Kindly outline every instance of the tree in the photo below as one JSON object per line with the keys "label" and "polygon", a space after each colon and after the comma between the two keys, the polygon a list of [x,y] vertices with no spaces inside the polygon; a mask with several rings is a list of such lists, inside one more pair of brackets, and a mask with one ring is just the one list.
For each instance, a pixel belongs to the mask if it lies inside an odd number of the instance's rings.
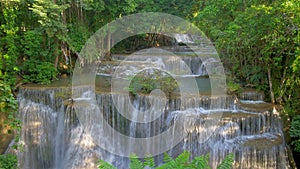
{"label": "tree", "polygon": [[16,24],[17,17],[16,12],[18,8],[18,1],[1,1],[0,6],[1,4],[1,18],[0,23],[1,21],[0,34],[1,38],[0,43],[0,63],[1,69],[0,76],[1,80],[4,80],[4,82],[10,84],[14,84],[15,82],[15,75],[18,70],[20,70],[16,66],[15,64],[19,55],[18,44],[18,39],[17,32],[19,31],[19,27]]}

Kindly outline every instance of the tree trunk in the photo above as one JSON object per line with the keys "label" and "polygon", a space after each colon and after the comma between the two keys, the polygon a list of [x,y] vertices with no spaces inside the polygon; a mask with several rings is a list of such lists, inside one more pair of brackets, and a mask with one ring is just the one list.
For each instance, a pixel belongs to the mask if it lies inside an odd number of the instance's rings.
{"label": "tree trunk", "polygon": [[274,94],[272,87],[271,71],[271,70],[269,66],[268,67],[268,71],[267,69],[268,77],[270,91],[270,95],[272,104],[274,104],[275,103]]}
{"label": "tree trunk", "polygon": [[55,59],[54,66],[55,68],[59,68],[58,67],[59,56],[57,55]]}
{"label": "tree trunk", "polygon": [[287,67],[284,68],[284,69],[282,78],[280,86],[280,93],[277,99],[276,98],[277,102],[279,102],[281,104],[283,100],[283,95],[285,91],[285,87],[284,86],[286,79],[286,75]]}
{"label": "tree trunk", "polygon": [[66,43],[62,42],[61,45],[61,50],[65,59],[66,64],[68,65],[69,63],[70,52],[68,48]]}

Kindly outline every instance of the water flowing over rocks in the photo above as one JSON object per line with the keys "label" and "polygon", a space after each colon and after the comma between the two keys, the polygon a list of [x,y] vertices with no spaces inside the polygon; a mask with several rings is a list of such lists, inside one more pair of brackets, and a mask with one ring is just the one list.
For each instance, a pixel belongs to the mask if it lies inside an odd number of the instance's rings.
{"label": "water flowing over rocks", "polygon": [[[123,94],[113,93],[96,93],[96,103],[105,120],[117,131],[130,137],[143,138],[157,135],[173,127],[174,122],[181,125],[186,135],[175,147],[167,152],[174,157],[184,150],[190,151],[193,157],[210,153],[210,163],[214,169],[228,153],[233,153],[235,161],[233,168],[275,168],[284,169],[289,167],[286,147],[282,131],[282,125],[278,114],[274,113],[273,107],[267,103],[258,103],[254,101],[261,101],[262,96],[258,94],[243,93],[240,97],[241,102],[235,103],[236,98],[232,96],[220,96],[212,98],[204,95],[183,100],[179,98],[173,98],[169,100],[159,118],[147,123],[141,123],[130,121],[120,114],[113,104],[112,96],[117,95],[118,100],[125,108],[128,104]],[[92,113],[93,109],[85,99],[90,89],[86,87],[76,89],[80,93],[84,93],[81,98],[74,99],[70,98],[70,87],[22,87],[19,92],[18,99],[20,103],[19,108],[23,122],[21,140],[25,151],[20,151],[18,156],[20,163],[20,168],[27,169],[52,169],[69,168],[73,169],[86,168],[96,168],[96,162],[100,158],[112,163],[119,168],[127,168],[129,163],[128,158],[115,155],[100,148],[88,130],[83,127],[79,121],[77,113],[86,113],[86,120],[92,124],[97,124],[92,119],[96,120],[99,115]],[[137,110],[147,110],[155,101],[159,101],[159,98],[137,95],[132,103]],[[103,144],[126,151],[135,150],[134,146],[130,142],[119,145],[110,145],[110,140],[101,140]],[[214,120],[213,116],[222,113],[222,117],[216,125],[206,125]],[[145,145],[144,149],[157,149],[159,145]],[[162,163],[162,155],[157,155],[155,159],[157,163]],[[139,116],[138,111],[129,112],[133,118]],[[143,118],[151,118],[146,113]],[[94,126],[89,126],[91,132]],[[169,138],[170,144],[174,138]],[[212,132],[211,136],[204,140]]]}
{"label": "water flowing over rocks", "polygon": [[[18,96],[19,104],[19,110],[22,120],[22,127],[21,142],[24,148],[18,155],[20,169],[97,169],[97,159],[102,159],[121,169],[129,167],[129,154],[136,153],[139,157],[143,157],[145,152],[154,156],[155,161],[159,166],[163,161],[163,151],[175,157],[185,150],[191,152],[192,157],[210,154],[210,164],[214,169],[231,152],[234,156],[234,169],[289,169],[288,155],[280,118],[274,106],[265,102],[263,94],[252,90],[246,90],[237,97],[210,91],[215,87],[225,88],[225,84],[221,84],[222,80],[215,80],[221,77],[218,72],[224,73],[221,63],[213,46],[199,37],[194,37],[185,33],[185,35],[175,35],[177,42],[185,45],[163,49],[150,48],[128,56],[120,55],[114,55],[113,60],[101,63],[96,72],[97,76],[102,78],[94,81],[107,87],[87,86],[79,79],[75,79],[77,83],[72,89],[66,85],[43,87],[37,87],[25,86],[21,87]],[[152,76],[155,69],[162,70],[180,82],[188,82],[189,78],[195,78],[200,95],[198,95],[198,91],[192,93],[188,90],[165,97],[158,90],[149,94],[136,93],[132,98],[123,90],[113,90],[113,84],[106,84],[112,78],[116,78],[115,84],[142,71],[150,67],[144,72]],[[181,57],[173,57],[174,53]],[[168,51],[176,51],[172,54]],[[116,76],[113,72],[118,72]]]}

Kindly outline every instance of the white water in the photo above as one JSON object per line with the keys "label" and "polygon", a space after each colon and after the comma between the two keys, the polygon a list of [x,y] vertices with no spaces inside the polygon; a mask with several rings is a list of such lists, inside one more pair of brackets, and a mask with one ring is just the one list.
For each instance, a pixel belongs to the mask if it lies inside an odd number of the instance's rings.
{"label": "white water", "polygon": [[[282,128],[278,115],[271,114],[271,110],[266,110],[263,112],[253,112],[244,110],[234,109],[234,98],[228,97],[219,97],[212,99],[207,97],[191,98],[182,102],[178,99],[171,100],[166,108],[167,116],[163,116],[151,123],[142,124],[131,122],[125,119],[111,106],[112,100],[111,94],[97,94],[97,104],[103,112],[105,119],[110,123],[113,128],[126,135],[134,137],[147,137],[159,134],[176,122],[182,124],[187,135],[179,144],[169,151],[169,154],[175,157],[185,149],[191,152],[193,157],[200,155],[210,154],[210,162],[213,168],[230,152],[234,153],[235,157],[235,161],[234,168],[289,168],[284,140],[282,132]],[[96,161],[100,158],[112,163],[119,168],[127,168],[129,160],[123,157],[117,156],[105,151],[99,147],[90,135],[84,131],[82,127],[78,122],[75,111],[85,112],[85,103],[79,104],[82,107],[66,106],[57,103],[63,100],[54,96],[55,92],[61,91],[62,93],[63,89],[21,89],[19,96],[20,106],[20,110],[23,122],[22,141],[24,145],[24,152],[19,153],[20,168],[29,169],[63,169],[96,168]],[[203,124],[203,120],[210,121],[214,119],[207,119],[207,115],[216,113],[223,113],[223,117],[218,125],[206,126]],[[133,103],[139,110],[147,109],[147,99],[143,96],[138,96]],[[136,146],[129,143],[127,146],[110,145],[110,140],[103,140],[107,146],[112,146],[116,148],[125,148],[124,151],[129,151]],[[214,133],[207,141],[203,140],[209,133],[214,131]],[[86,120],[97,119],[97,115],[90,114],[91,117]],[[148,145],[145,148],[150,150],[158,146]],[[125,97],[119,95],[119,102],[124,102]],[[156,162],[162,162],[161,156],[156,156]],[[75,101],[78,103],[86,99],[83,97]],[[89,92],[83,92],[87,97]],[[138,114],[132,112],[133,117]],[[212,110],[210,104],[214,105]],[[169,143],[172,144],[172,138]]]}
{"label": "white water", "polygon": [[[193,96],[182,98],[170,98],[162,108],[150,113],[139,113],[151,108],[151,102],[155,105],[164,104],[161,97],[154,95],[150,97],[142,95],[135,96],[131,104],[129,99],[122,93],[97,93],[93,101],[93,91],[88,87],[76,88],[72,90],[74,99],[67,95],[68,88],[40,88],[21,88],[18,96],[20,113],[22,118],[22,130],[21,141],[24,146],[24,151],[20,151],[18,155],[20,169],[96,169],[97,159],[103,159],[121,169],[129,167],[129,159],[109,152],[118,150],[122,154],[138,153],[141,148],[148,152],[155,152],[152,150],[163,150],[164,145],[171,145],[177,143],[178,127],[182,128],[184,137],[171,149],[166,152],[175,157],[184,150],[190,151],[193,157],[210,153],[210,164],[214,169],[229,153],[233,153],[235,162],[233,168],[260,169],[266,168],[289,169],[286,146],[284,140],[280,118],[277,113],[273,113],[272,108],[263,102],[263,94],[251,91],[243,92],[238,98],[243,102],[239,102],[232,96],[216,96],[212,97],[208,95],[197,97]],[[217,72],[221,68],[216,58],[211,56],[216,52],[208,47],[206,42],[201,44],[192,43],[195,38],[188,35],[181,35],[176,38],[178,42],[191,43],[191,48],[197,47],[196,53],[204,54],[203,58],[197,57],[155,57],[154,53],[161,53],[157,50],[151,50],[152,54],[151,58],[137,54],[123,60],[122,64],[115,66],[109,65],[99,68],[98,73],[107,76],[112,76],[113,72],[120,71],[115,78],[127,78],[134,75],[143,70],[150,75],[154,69],[166,70],[166,74],[185,77],[194,76],[203,76]],[[124,135],[136,138],[147,138],[158,135],[168,130],[173,134],[166,140],[152,144],[145,142],[142,147],[132,142],[127,142],[121,139],[114,133],[102,129],[106,121],[114,130]],[[126,119],[115,107],[115,102],[120,105],[119,109],[132,120]],[[162,164],[162,155],[158,154],[155,158],[156,164]],[[136,123],[137,119],[144,119],[148,123]],[[132,104],[135,109],[127,109]],[[152,67],[145,71],[144,67]],[[221,119],[217,118],[222,115]]]}
{"label": "white water", "polygon": [[118,75],[120,77],[128,77],[133,76],[139,72],[145,67],[149,67],[162,70],[166,70],[170,74],[174,76],[183,77],[190,77],[205,76],[209,75],[208,70],[207,72],[207,67],[211,66],[215,63],[220,63],[213,57],[204,58],[200,59],[198,58],[188,57],[183,59],[176,57],[168,57],[168,59],[163,59],[160,57],[152,56],[151,60],[148,58],[144,60],[140,60],[142,59],[132,61],[130,60],[122,61],[122,65],[112,65],[106,64],[105,66],[101,66],[98,70],[97,75],[104,76],[110,76],[118,69],[119,72],[123,72]]}
{"label": "white water", "polygon": [[177,42],[186,43],[194,43],[194,40],[192,38],[189,34],[174,34],[174,36]]}

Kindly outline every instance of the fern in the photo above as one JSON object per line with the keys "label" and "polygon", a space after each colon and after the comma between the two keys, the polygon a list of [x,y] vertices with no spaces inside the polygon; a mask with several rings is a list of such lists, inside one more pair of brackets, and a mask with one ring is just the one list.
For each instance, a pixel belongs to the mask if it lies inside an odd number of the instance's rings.
{"label": "fern", "polygon": [[[192,169],[212,169],[209,165],[209,155],[196,157],[192,161],[192,162],[189,161],[190,153],[186,151],[182,152],[177,158],[174,159],[171,157],[166,153],[164,155],[164,164],[158,167],[156,167],[156,169],[187,169],[185,168]],[[132,154],[130,157],[131,162],[130,165],[130,169],[144,169],[142,168],[147,167],[154,168],[155,167],[155,163],[153,157],[149,156],[144,159],[144,162],[140,161],[136,155]],[[217,168],[218,169],[230,169],[233,164],[234,160],[233,154],[228,154],[222,162]],[[102,160],[100,160],[98,164],[100,169],[117,169],[114,167],[110,164]]]}
{"label": "fern", "polygon": [[189,159],[190,153],[186,151],[185,151],[182,153],[174,160],[167,154],[164,155],[164,161],[166,163],[156,168],[157,169],[180,169],[187,168],[188,166]]}
{"label": "fern", "polygon": [[189,163],[189,159],[190,153],[186,151],[185,151],[179,155],[175,160],[175,166],[172,167],[178,167],[182,168],[180,167],[186,168],[187,164]]}
{"label": "fern", "polygon": [[143,169],[144,167],[143,161],[142,163],[135,154],[131,154],[130,157],[130,161],[131,161],[130,165],[130,169]]}
{"label": "fern", "polygon": [[166,153],[164,153],[164,159],[163,160],[164,162],[165,163],[156,168],[157,169],[166,169],[171,168],[171,166],[170,168],[171,164],[175,163],[174,162],[173,158],[168,154]]}
{"label": "fern", "polygon": [[230,169],[233,164],[234,160],[233,154],[228,154],[230,155],[227,155],[220,165],[216,168],[218,169]]}
{"label": "fern", "polygon": [[195,157],[193,161],[190,163],[191,167],[191,168],[200,169],[211,169],[211,167],[209,165],[209,154],[205,155],[207,156],[203,156]]}
{"label": "fern", "polygon": [[165,164],[166,163],[167,163],[173,160],[173,159],[169,154],[165,153],[164,154],[164,159],[163,159]]}
{"label": "fern", "polygon": [[98,164],[98,168],[101,169],[118,169],[107,162],[103,160],[99,160]]}
{"label": "fern", "polygon": [[146,166],[152,168],[156,167],[155,166],[154,158],[150,155],[148,156],[144,159],[144,164],[145,168]]}

